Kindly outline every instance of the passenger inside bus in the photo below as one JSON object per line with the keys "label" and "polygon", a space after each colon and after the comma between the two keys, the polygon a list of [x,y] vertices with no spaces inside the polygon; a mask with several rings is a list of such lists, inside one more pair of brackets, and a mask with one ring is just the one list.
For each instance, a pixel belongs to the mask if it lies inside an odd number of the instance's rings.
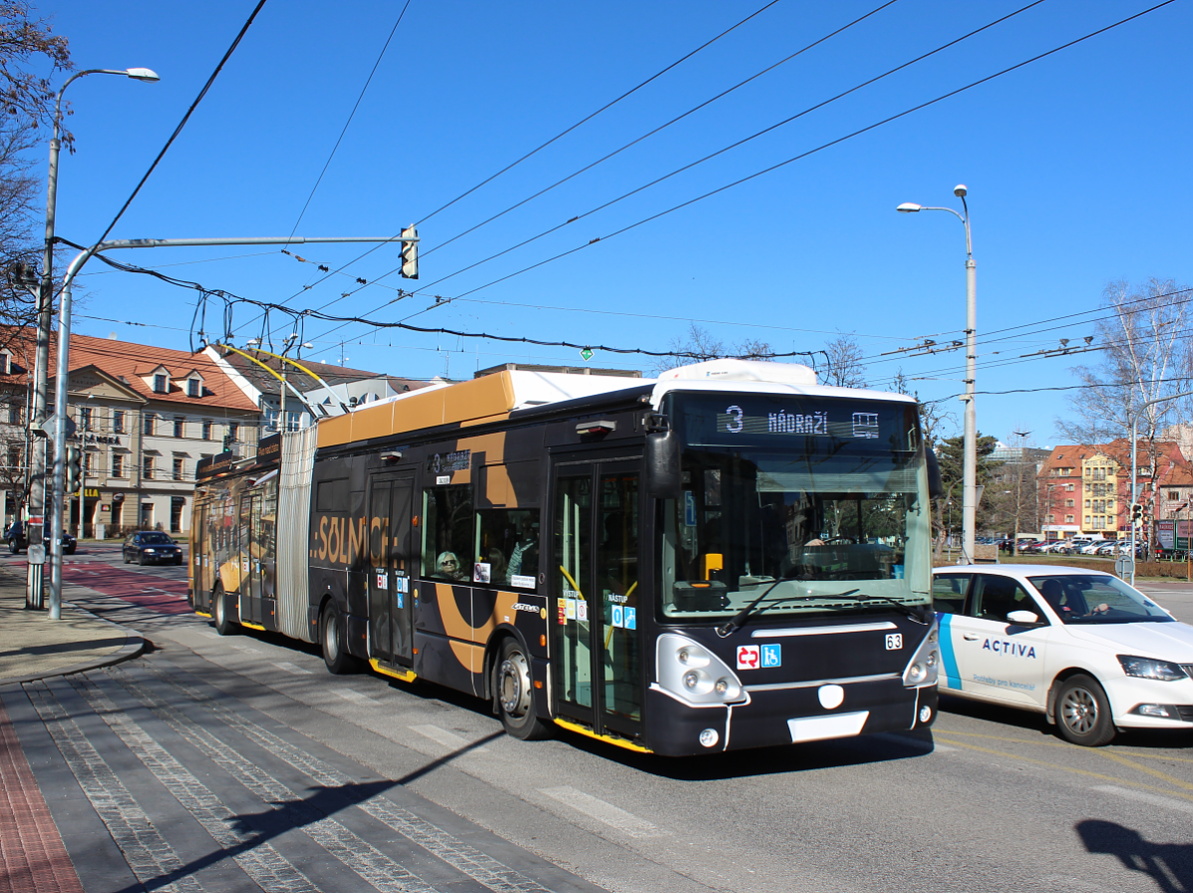
{"label": "passenger inside bus", "polygon": [[436,563],[436,568],[434,576],[445,579],[454,580],[460,580],[465,578],[465,575],[461,568],[459,560],[454,552],[444,551],[438,555]]}

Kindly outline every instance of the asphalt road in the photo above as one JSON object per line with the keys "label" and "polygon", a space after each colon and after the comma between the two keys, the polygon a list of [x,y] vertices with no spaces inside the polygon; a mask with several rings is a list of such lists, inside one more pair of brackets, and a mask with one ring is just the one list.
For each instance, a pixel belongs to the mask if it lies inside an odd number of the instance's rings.
{"label": "asphalt road", "polygon": [[[682,761],[636,756],[578,738],[526,743],[506,737],[486,706],[428,685],[404,685],[369,675],[329,677],[316,650],[255,633],[221,637],[202,619],[172,610],[183,568],[129,568],[146,579],[145,591],[95,597],[88,608],[137,629],[155,645],[151,653],[131,663],[63,681],[26,686],[32,708],[46,724],[42,742],[63,756],[45,773],[70,794],[96,765],[83,743],[90,742],[166,840],[177,845],[176,862],[153,863],[154,847],[144,846],[148,878],[195,879],[199,890],[238,889],[229,879],[250,876],[263,889],[304,889],[293,868],[317,889],[356,890],[389,859],[412,873],[401,890],[483,890],[739,891],[752,893],[1022,890],[1026,891],[1193,891],[1193,735],[1126,734],[1108,748],[1084,749],[1061,742],[1038,716],[948,701],[931,735],[889,735]],[[76,846],[95,846],[96,877],[114,854],[94,843],[101,819],[116,842],[137,843],[135,814],[88,818],[83,810],[60,826]],[[1142,583],[1142,588],[1187,621],[1193,620],[1193,585]],[[100,584],[118,557],[83,546],[70,567]],[[86,792],[95,804],[121,803],[120,789],[100,787]]]}

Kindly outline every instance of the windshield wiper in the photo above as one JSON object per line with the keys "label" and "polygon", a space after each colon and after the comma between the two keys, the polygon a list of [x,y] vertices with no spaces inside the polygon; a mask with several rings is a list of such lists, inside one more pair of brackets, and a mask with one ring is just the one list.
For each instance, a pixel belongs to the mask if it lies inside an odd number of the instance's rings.
{"label": "windshield wiper", "polygon": [[[865,601],[879,601],[894,606],[907,617],[917,623],[927,626],[929,622],[925,620],[911,607],[895,599],[882,595],[864,594],[855,596],[851,593],[846,593],[840,597],[847,597],[859,604]],[[860,590],[853,590],[854,594]]]}
{"label": "windshield wiper", "polygon": [[[752,616],[772,590],[782,582],[792,579],[791,575],[779,578],[727,622],[715,628],[716,634],[722,638],[727,637],[743,625],[748,618]],[[859,592],[858,588],[838,594],[808,593],[796,595],[784,596],[768,603],[767,607],[795,601],[829,598],[847,597]]]}

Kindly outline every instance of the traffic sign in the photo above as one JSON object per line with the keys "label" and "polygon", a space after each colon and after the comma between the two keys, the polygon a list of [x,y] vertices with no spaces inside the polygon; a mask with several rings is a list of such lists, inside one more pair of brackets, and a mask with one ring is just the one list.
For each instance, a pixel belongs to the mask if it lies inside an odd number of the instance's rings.
{"label": "traffic sign", "polygon": [[1116,574],[1121,578],[1126,578],[1134,575],[1134,557],[1130,555],[1121,555],[1116,559],[1115,568]]}

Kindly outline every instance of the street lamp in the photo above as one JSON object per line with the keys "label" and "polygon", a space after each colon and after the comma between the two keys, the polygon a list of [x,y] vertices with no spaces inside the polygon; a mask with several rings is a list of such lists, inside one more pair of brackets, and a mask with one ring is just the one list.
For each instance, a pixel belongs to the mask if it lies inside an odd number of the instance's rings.
{"label": "street lamp", "polygon": [[[1153,399],[1145,402],[1132,414],[1130,488],[1131,498],[1130,503],[1132,507],[1138,502],[1138,466],[1137,462],[1138,422],[1139,415],[1148,408],[1157,404],[1186,397],[1193,396],[1193,391],[1189,391]],[[1130,571],[1130,583],[1134,586],[1135,579],[1136,541],[1136,526],[1132,519],[1130,541],[1131,556]],[[1156,482],[1153,478],[1152,485],[1153,500],[1156,489]]]}
{"label": "street lamp", "polygon": [[[52,320],[53,270],[58,162],[61,144],[62,97],[68,86],[80,77],[92,74],[106,74],[123,76],[144,82],[157,82],[160,76],[148,68],[130,68],[124,70],[90,69],[77,72],[67,79],[56,95],[52,135],[49,148],[44,250],[38,304],[38,322],[34,374],[34,392],[30,422],[32,426],[43,426],[47,402],[49,350]],[[34,560],[39,554],[44,562],[43,526],[45,512],[53,506],[46,488],[46,443],[44,437],[35,436],[29,465],[36,471],[30,492],[29,511],[31,519],[41,519],[28,525],[29,544],[41,547],[29,553],[26,601],[27,608],[43,608],[43,563]]]}
{"label": "street lamp", "polygon": [[976,484],[977,442],[975,391],[976,337],[976,266],[973,256],[970,223],[966,199],[967,187],[959,184],[954,189],[954,194],[961,199],[964,213],[945,207],[924,206],[913,203],[904,203],[897,206],[899,212],[912,213],[924,210],[949,212],[958,218],[965,227],[967,296],[966,307],[966,362],[963,458],[963,556],[972,563],[974,559],[977,489]]}

